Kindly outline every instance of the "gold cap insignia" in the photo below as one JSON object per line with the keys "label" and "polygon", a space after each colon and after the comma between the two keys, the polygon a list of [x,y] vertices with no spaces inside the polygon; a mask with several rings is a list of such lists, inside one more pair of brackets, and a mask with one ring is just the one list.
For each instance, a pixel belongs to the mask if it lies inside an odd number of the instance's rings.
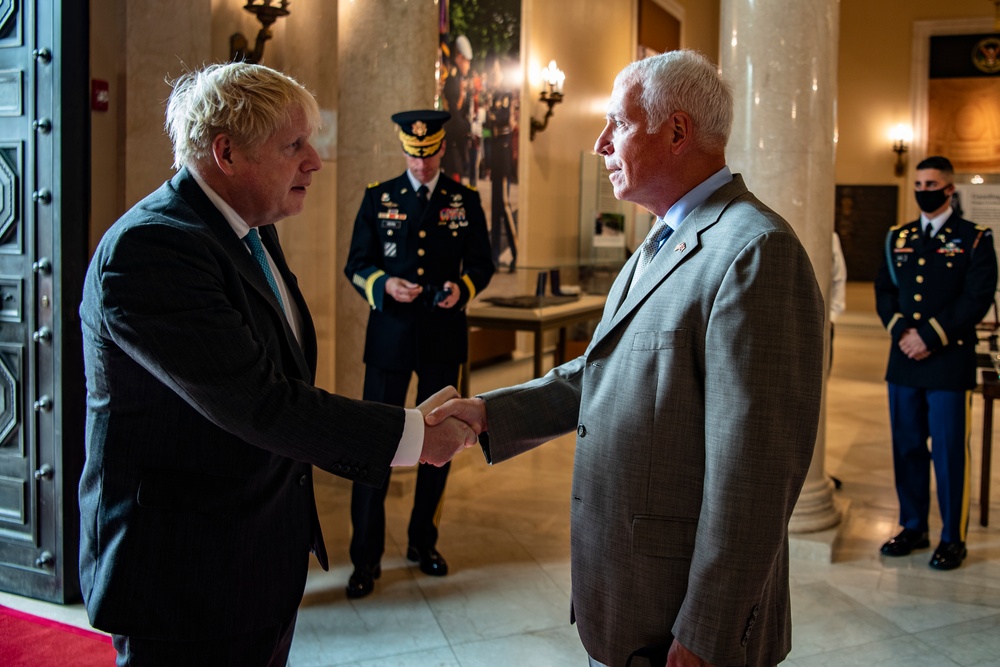
{"label": "gold cap insignia", "polygon": [[412,124],[410,133],[418,137],[424,137],[427,133],[427,125],[421,121],[417,121]]}

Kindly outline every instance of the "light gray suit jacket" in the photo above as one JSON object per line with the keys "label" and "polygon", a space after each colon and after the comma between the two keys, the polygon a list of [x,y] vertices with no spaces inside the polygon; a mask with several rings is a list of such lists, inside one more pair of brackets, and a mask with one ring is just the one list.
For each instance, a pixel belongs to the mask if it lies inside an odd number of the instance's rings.
{"label": "light gray suit jacket", "polygon": [[590,656],[613,667],[621,667],[632,652],[646,646],[670,644],[672,637],[714,665],[775,665],[790,649],[787,524],[812,459],[822,392],[824,305],[808,256],[788,224],[749,193],[739,174],[687,216],[634,286],[628,287],[637,257],[630,259],[611,289],[603,317],[585,354],[530,383],[484,394],[489,424],[487,455],[495,463],[577,429],[571,524],[573,614],[583,643]]}

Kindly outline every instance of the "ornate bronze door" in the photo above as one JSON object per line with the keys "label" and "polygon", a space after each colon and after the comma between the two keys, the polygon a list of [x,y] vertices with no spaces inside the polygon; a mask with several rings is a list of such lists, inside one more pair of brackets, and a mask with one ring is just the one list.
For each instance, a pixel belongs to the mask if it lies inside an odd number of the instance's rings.
{"label": "ornate bronze door", "polygon": [[67,602],[79,597],[77,566],[79,523],[76,490],[83,458],[83,380],[78,307],[87,254],[86,245],[89,204],[88,2],[81,0],[0,0],[0,589],[53,602]]}

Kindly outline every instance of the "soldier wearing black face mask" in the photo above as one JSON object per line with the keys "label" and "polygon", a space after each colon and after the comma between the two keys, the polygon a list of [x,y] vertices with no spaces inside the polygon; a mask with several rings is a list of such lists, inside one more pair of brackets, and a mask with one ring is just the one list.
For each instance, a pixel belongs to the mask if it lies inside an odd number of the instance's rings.
{"label": "soldier wearing black face mask", "polygon": [[915,198],[922,213],[918,220],[891,228],[886,238],[883,263],[875,283],[877,312],[893,339],[887,372],[896,489],[899,500],[902,531],[883,545],[880,553],[889,556],[904,556],[916,549],[929,547],[930,468],[933,461],[943,526],[940,542],[929,563],[932,568],[947,570],[959,567],[966,556],[965,543],[969,511],[969,440],[972,389],[976,386],[976,326],[992,305],[997,282],[997,263],[991,230],[961,218],[951,207],[951,197],[955,190],[953,166],[945,157],[929,157],[917,165]]}

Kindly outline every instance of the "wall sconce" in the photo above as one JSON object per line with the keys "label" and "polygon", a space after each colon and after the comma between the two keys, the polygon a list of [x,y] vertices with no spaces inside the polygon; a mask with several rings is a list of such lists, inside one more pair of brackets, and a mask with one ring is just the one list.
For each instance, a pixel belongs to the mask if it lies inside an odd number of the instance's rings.
{"label": "wall sconce", "polygon": [[897,157],[894,167],[895,176],[900,177],[904,175],[906,171],[906,164],[904,157],[909,148],[908,144],[912,142],[912,130],[908,125],[900,124],[894,127],[890,133],[890,138],[893,142],[892,146],[892,150],[896,153]]}
{"label": "wall sconce", "polygon": [[[233,34],[230,39],[231,62],[241,61],[257,65],[262,60],[265,42],[273,37],[269,28],[278,18],[288,16],[290,12],[287,8],[289,0],[247,0],[244,9],[254,14],[262,26],[256,38],[253,50],[248,51],[249,43],[245,36],[240,33]],[[281,3],[272,6],[272,2]]]}
{"label": "wall sconce", "polygon": [[563,99],[562,91],[565,75],[557,66],[553,59],[546,68],[542,68],[541,75],[543,82],[543,88],[538,101],[545,103],[548,108],[543,121],[539,121],[532,117],[530,125],[530,134],[529,139],[533,141],[536,133],[545,130],[552,115],[554,105],[560,103]]}

